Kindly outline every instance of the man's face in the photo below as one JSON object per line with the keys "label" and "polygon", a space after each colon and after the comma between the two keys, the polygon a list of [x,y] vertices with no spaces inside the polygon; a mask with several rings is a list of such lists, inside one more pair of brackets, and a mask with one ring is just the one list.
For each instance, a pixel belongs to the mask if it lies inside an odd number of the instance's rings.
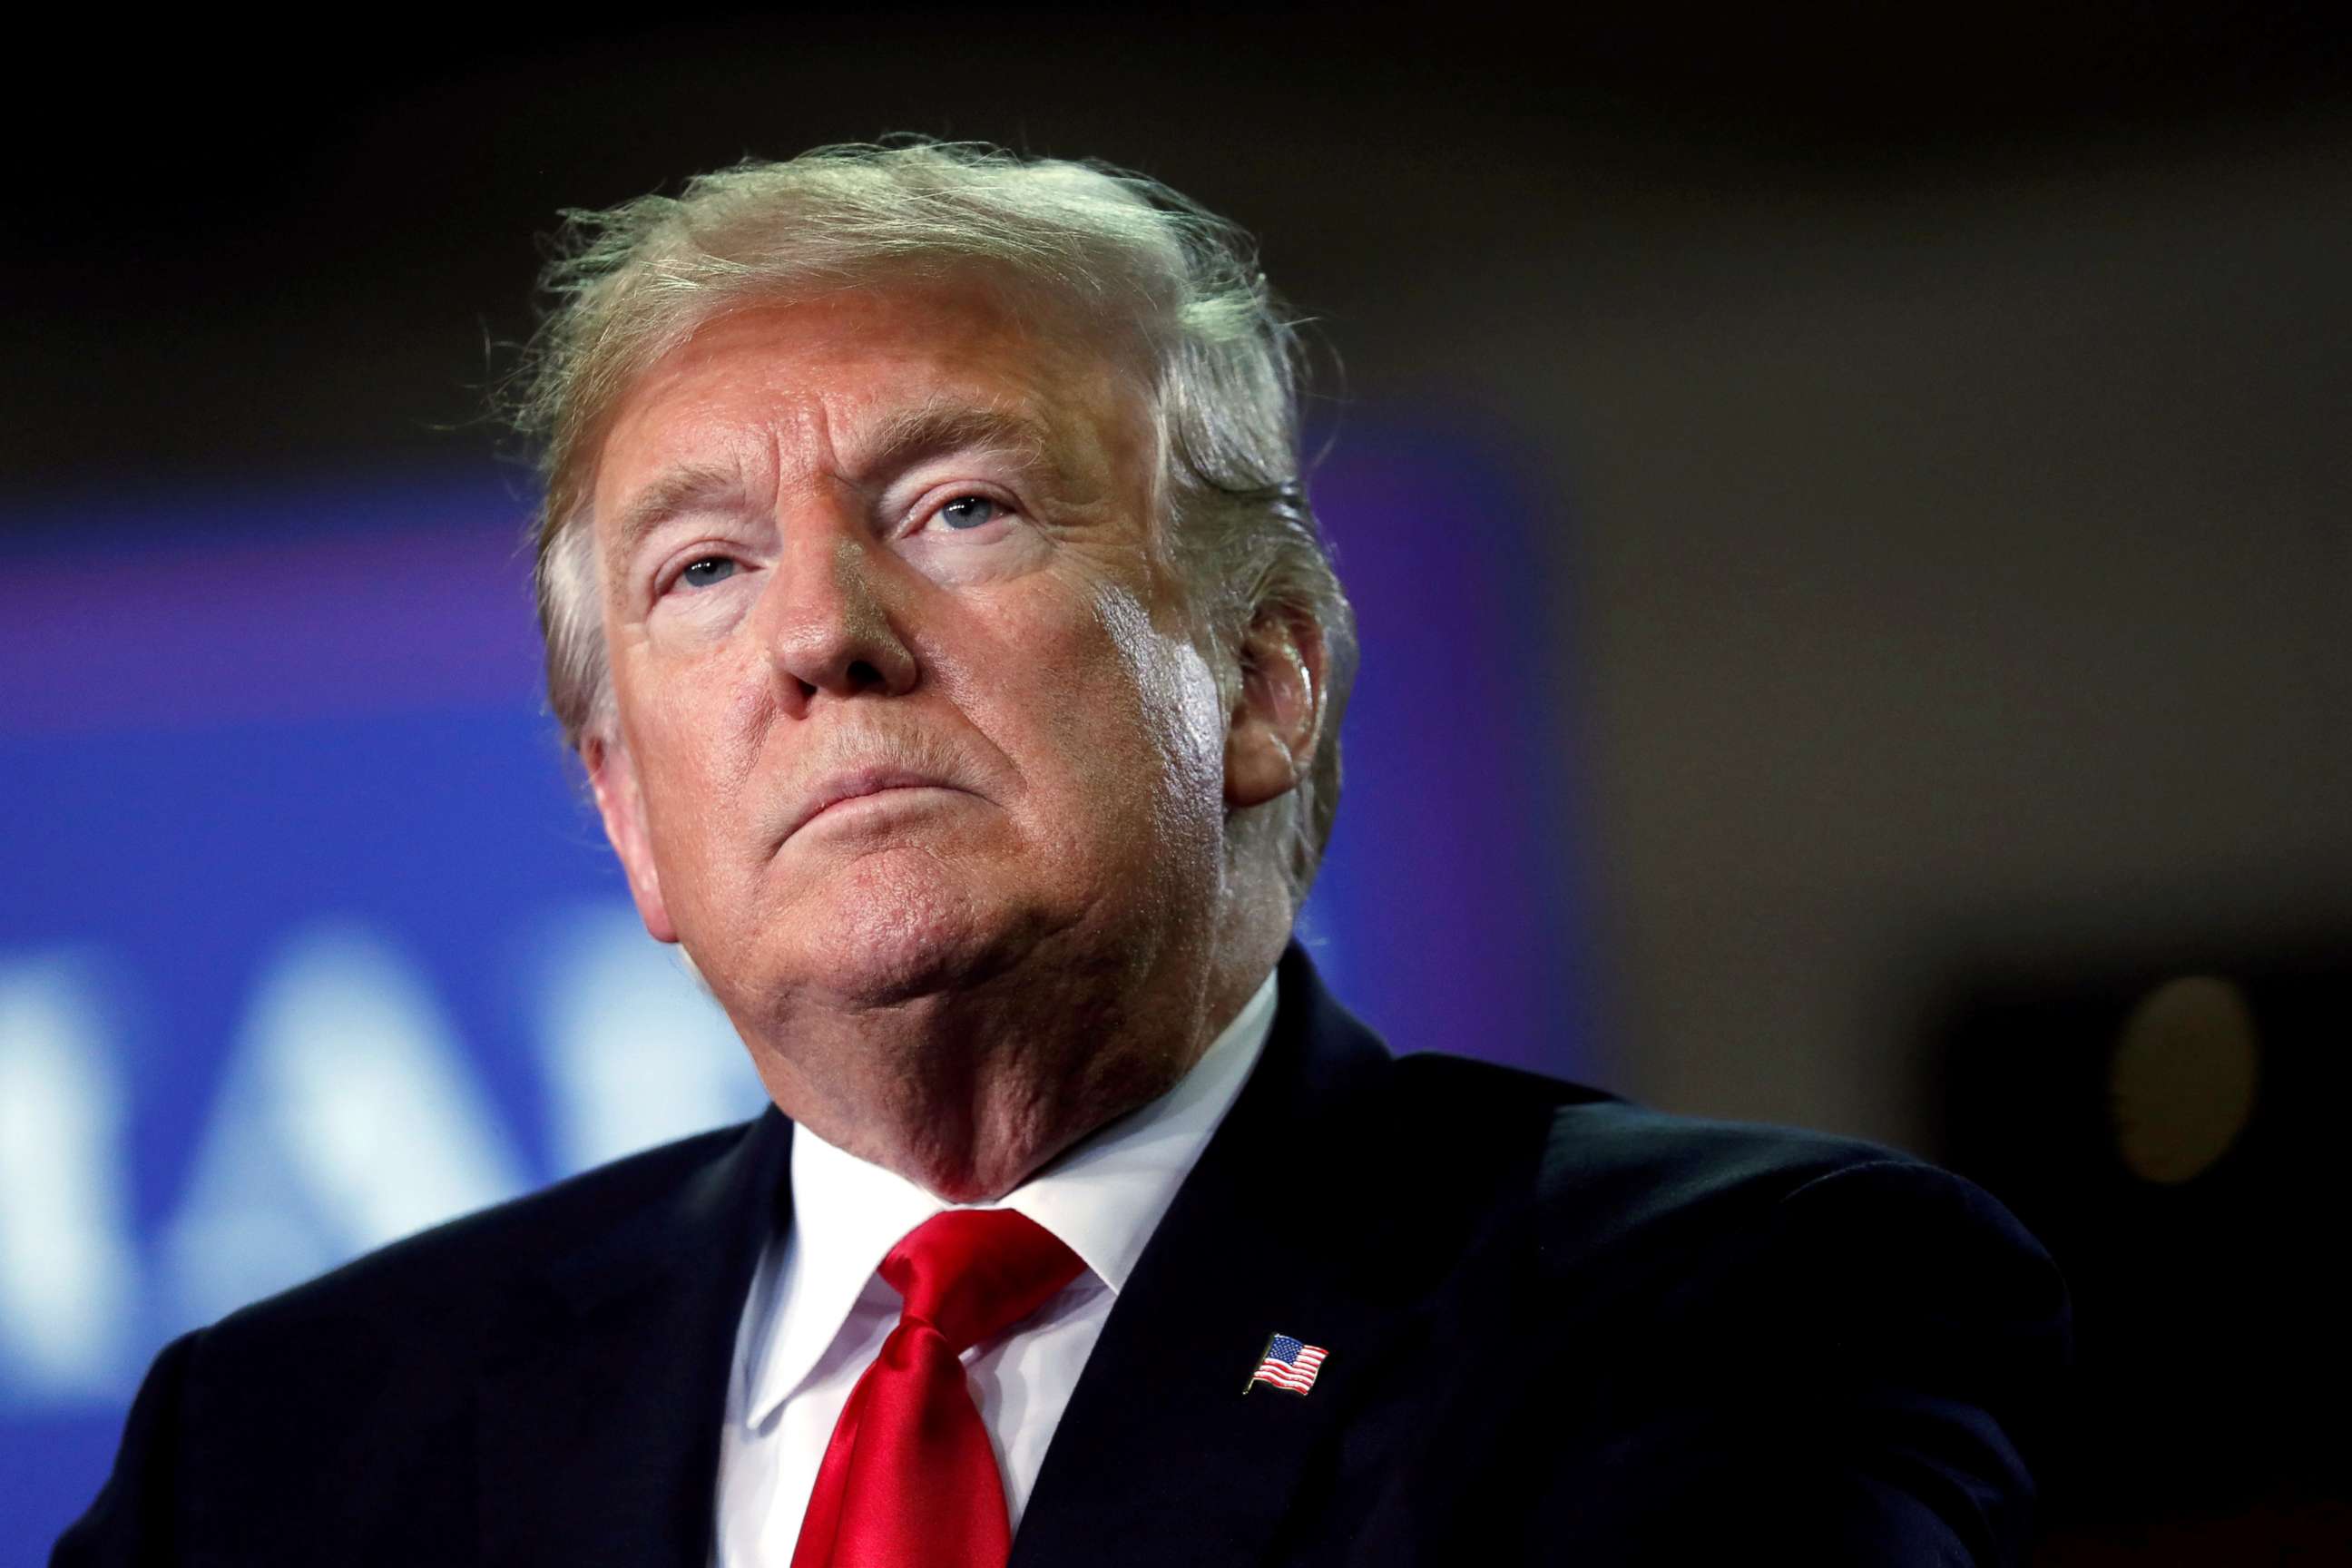
{"label": "man's face", "polygon": [[1132,964],[1210,923],[1222,865],[1223,722],[1213,681],[1149,541],[1160,499],[1160,437],[1151,401],[1129,363],[978,281],[892,285],[742,311],[710,323],[634,384],[604,437],[592,496],[617,728],[587,749],[599,802],[650,931],[683,943],[740,1025],[800,1000],[866,1007],[967,986],[1029,958]]}

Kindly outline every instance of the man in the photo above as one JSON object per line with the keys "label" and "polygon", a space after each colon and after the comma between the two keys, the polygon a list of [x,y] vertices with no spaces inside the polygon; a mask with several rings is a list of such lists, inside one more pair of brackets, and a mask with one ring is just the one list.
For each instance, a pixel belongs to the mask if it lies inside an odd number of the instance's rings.
{"label": "man", "polygon": [[1657,1117],[1585,1089],[1438,1056],[1396,1059],[1324,994],[1288,932],[1331,826],[1353,628],[1300,491],[1289,334],[1236,231],[1141,179],[969,148],[911,143],[743,166],[575,224],[522,405],[548,463],[538,578],[552,695],[650,934],[683,947],[742,1037],[777,1110],[409,1241],[174,1343],[134,1408],[116,1473],[57,1562],[959,1564],[1683,1561],[1775,1549],[1814,1563],[2015,1561],[2031,1486],[2018,1453],[2064,1353],[2064,1297],[2044,1257],[1982,1193],[1899,1155],[1821,1138]]}

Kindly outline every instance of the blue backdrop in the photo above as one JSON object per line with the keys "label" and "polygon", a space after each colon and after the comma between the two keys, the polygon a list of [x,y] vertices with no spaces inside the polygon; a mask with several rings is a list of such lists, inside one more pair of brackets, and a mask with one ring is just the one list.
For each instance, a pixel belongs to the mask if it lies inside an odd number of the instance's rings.
{"label": "blue backdrop", "polygon": [[[0,1568],[32,1563],[100,1485],[139,1374],[165,1338],[426,1224],[649,1143],[751,1113],[762,1095],[724,1020],[640,927],[540,708],[518,483],[498,475],[49,506],[17,519],[0,582]],[[1561,642],[1528,497],[1477,443],[1391,428],[1355,430],[1313,486],[1361,619],[1367,655],[1348,730],[1345,805],[1304,928],[1331,984],[1402,1049],[1446,1048],[1575,1076],[1592,1072],[1574,772],[1556,752]]]}

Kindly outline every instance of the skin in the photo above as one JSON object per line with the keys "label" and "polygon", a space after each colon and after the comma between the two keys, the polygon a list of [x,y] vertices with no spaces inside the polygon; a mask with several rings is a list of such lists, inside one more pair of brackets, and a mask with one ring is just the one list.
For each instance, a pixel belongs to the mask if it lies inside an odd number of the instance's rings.
{"label": "skin", "polygon": [[747,1044],[767,1089],[787,1116],[954,1202],[999,1197],[1087,1133],[1173,1087],[1244,1003],[1280,953],[1295,910],[1274,868],[1226,852],[1235,816],[1294,789],[1312,755],[1321,715],[1323,644],[1311,622],[1262,616],[1237,649],[1242,691],[1227,712],[1154,541],[1165,434],[1139,362],[1081,323],[976,277],[891,283],[738,311],[711,321],[635,381],[605,427],[592,488],[614,714],[582,742],[600,812],[650,934],[683,944]]}

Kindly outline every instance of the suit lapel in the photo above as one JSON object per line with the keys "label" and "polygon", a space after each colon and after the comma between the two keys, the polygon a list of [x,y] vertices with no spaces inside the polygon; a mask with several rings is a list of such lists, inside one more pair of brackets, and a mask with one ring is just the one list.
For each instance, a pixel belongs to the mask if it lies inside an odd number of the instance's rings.
{"label": "suit lapel", "polygon": [[[1107,1322],[1050,1447],[1013,1547],[1012,1568],[1118,1563],[1131,1567],[1256,1561],[1269,1550],[1301,1487],[1312,1488],[1319,1451],[1397,1352],[1409,1323],[1393,1269],[1371,1266],[1370,1258],[1395,1258],[1371,1234],[1386,1213],[1378,1161],[1368,1187],[1364,1142],[1383,1142],[1389,1058],[1378,1040],[1328,999],[1296,946],[1283,962],[1280,1012],[1256,1069],[1164,1217]],[[1261,1384],[1244,1394],[1269,1335],[1279,1331],[1328,1352],[1312,1392],[1298,1396]]]}
{"label": "suit lapel", "polygon": [[704,1567],[709,1557],[719,1441],[738,1321],[761,1239],[780,1217],[791,1125],[772,1110],[751,1125],[730,1151],[620,1231],[564,1259],[549,1277],[549,1299],[518,1307],[509,1352],[481,1385],[478,1431],[483,1561],[487,1563]]}

